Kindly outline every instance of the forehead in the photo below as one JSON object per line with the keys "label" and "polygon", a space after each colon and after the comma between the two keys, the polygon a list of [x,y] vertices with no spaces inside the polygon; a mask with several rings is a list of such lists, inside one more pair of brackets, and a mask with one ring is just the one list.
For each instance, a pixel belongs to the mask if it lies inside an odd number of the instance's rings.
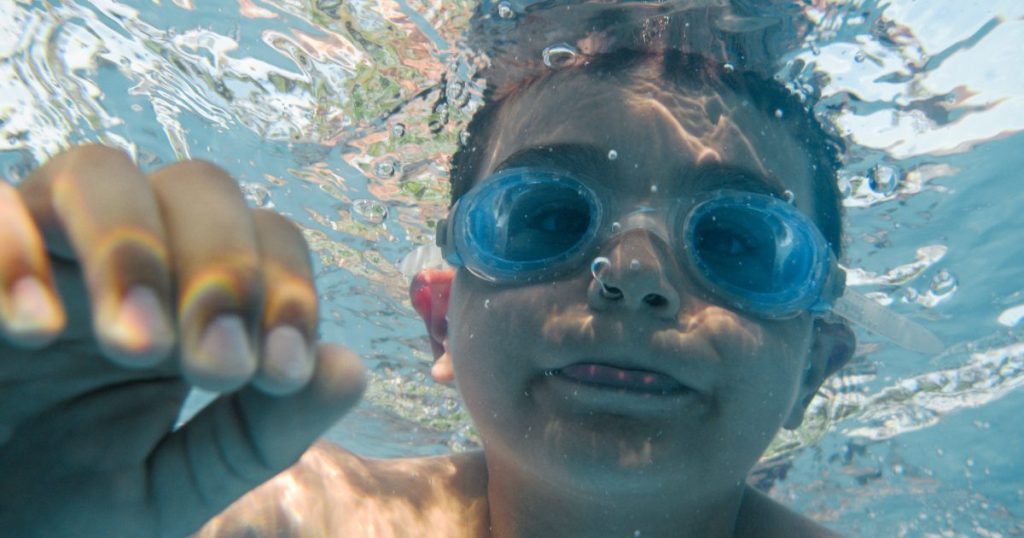
{"label": "forehead", "polygon": [[[727,89],[681,89],[662,79],[655,66],[643,65],[609,77],[579,71],[558,73],[509,98],[497,113],[477,181],[525,154],[540,155],[548,148],[576,148],[575,155],[563,155],[557,162],[592,169],[599,178],[615,189],[645,191],[655,186],[664,194],[681,193],[697,188],[714,188],[707,178],[716,171],[729,181],[739,177],[752,184],[750,188],[778,193],[789,189],[805,211],[812,211],[811,170],[808,158],[783,118],[757,110],[746,97]],[[615,159],[607,157],[614,150]]]}

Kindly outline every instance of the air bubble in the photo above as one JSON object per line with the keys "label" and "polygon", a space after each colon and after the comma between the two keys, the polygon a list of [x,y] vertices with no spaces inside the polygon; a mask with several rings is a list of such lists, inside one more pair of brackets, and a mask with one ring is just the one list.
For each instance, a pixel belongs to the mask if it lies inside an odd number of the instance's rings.
{"label": "air bubble", "polygon": [[618,222],[613,222],[610,227],[612,233],[618,233],[621,229],[621,224]]}
{"label": "air bubble", "polygon": [[783,111],[780,109],[776,109],[774,112],[774,116],[778,119],[782,119],[784,115]]}
{"label": "air bubble", "polygon": [[579,53],[576,48],[566,43],[558,43],[545,48],[542,53],[543,62],[545,66],[556,69],[564,67],[573,63]]}
{"label": "air bubble", "polygon": [[884,165],[876,165],[870,170],[869,177],[869,186],[873,192],[887,196],[893,194],[897,189],[899,181],[899,175],[896,169],[890,166]]}
{"label": "air bubble", "polygon": [[949,291],[957,286],[957,280],[955,276],[947,270],[943,269],[936,274],[931,281],[930,288],[934,293],[944,293]]}
{"label": "air bubble", "polygon": [[371,224],[379,224],[385,221],[388,216],[388,209],[386,205],[378,200],[366,199],[359,199],[352,202],[352,212],[361,221]]}
{"label": "air bubble", "polygon": [[632,259],[629,264],[629,269],[632,271],[637,271],[641,268],[641,264],[639,260],[637,259]]}
{"label": "air bubble", "polygon": [[462,96],[466,87],[460,80],[453,80],[446,85],[445,92],[446,98],[449,103],[456,103]]}
{"label": "air bubble", "polygon": [[497,6],[497,13],[499,17],[506,20],[515,18],[516,14],[510,2],[504,0],[499,2]]}
{"label": "air bubble", "polygon": [[491,304],[490,299],[485,299],[483,305],[485,309],[489,309]]}
{"label": "air bubble", "polygon": [[373,171],[376,176],[382,178],[390,178],[400,171],[400,163],[394,157],[386,157],[377,161],[373,166]]}
{"label": "air bubble", "polygon": [[658,186],[656,185],[651,185],[649,189],[650,193],[652,194],[656,194],[658,191]]}
{"label": "air bubble", "polygon": [[464,146],[468,144],[471,136],[470,132],[467,130],[462,130],[459,135],[460,144]]}
{"label": "air bubble", "polygon": [[262,208],[266,208],[273,207],[270,197],[270,193],[267,188],[261,185],[253,183],[241,183],[240,188],[245,199],[251,207]]}
{"label": "air bubble", "polygon": [[395,123],[391,128],[391,133],[393,137],[399,138],[405,135],[406,129],[405,125],[402,123]]}
{"label": "air bubble", "polygon": [[855,54],[854,58],[855,62],[861,63],[862,62],[866,59],[866,55],[863,51],[859,51]]}
{"label": "air bubble", "polygon": [[791,205],[795,203],[796,196],[794,192],[788,189],[785,189],[782,194],[783,201]]}
{"label": "air bubble", "polygon": [[724,63],[722,67],[727,72],[731,72],[735,71],[735,67],[733,64],[729,63]]}
{"label": "air bubble", "polygon": [[617,159],[618,158],[618,154],[616,150],[614,149],[610,149],[607,155],[608,160],[613,161]]}
{"label": "air bubble", "polygon": [[848,177],[842,176],[838,181],[838,187],[839,193],[843,199],[848,198],[852,195],[853,191],[853,187],[852,183]]}

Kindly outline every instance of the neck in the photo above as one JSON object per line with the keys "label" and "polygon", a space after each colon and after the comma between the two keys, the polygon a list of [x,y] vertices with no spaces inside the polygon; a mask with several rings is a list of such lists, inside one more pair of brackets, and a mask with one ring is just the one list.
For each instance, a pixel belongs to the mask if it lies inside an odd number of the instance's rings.
{"label": "neck", "polygon": [[691,537],[730,537],[734,535],[737,519],[744,496],[745,486],[741,485],[714,498],[692,496],[685,484],[670,491],[663,489],[641,493],[631,492],[624,488],[602,491],[586,490],[558,485],[524,472],[515,466],[488,459],[488,493],[492,538],[513,538],[542,536],[577,537],[670,538]]}

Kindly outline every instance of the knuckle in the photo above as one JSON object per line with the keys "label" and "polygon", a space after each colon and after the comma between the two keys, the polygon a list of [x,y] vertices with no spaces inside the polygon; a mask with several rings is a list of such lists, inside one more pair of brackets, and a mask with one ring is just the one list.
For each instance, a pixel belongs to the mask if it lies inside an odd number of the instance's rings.
{"label": "knuckle", "polygon": [[72,147],[55,156],[39,171],[56,185],[75,183],[86,177],[101,174],[105,171],[115,169],[128,169],[136,167],[128,154],[117,148],[94,143]]}
{"label": "knuckle", "polygon": [[258,319],[264,302],[264,278],[260,267],[250,260],[236,259],[208,263],[196,268],[178,282],[178,318],[184,321],[190,320],[189,326],[197,327],[204,326],[216,315],[227,312],[235,312],[250,320]]}
{"label": "knuckle", "polygon": [[201,184],[209,188],[215,188],[219,190],[228,190],[240,197],[241,193],[236,182],[225,169],[211,162],[197,159],[176,162],[161,169],[151,176],[151,180],[160,186],[171,185],[192,188],[197,184]]}
{"label": "knuckle", "polygon": [[261,225],[278,229],[283,230],[294,235],[301,240],[302,237],[301,232],[298,226],[291,220],[277,212],[269,209],[261,208],[257,208],[252,210],[254,221]]}
{"label": "knuckle", "polygon": [[318,302],[316,292],[311,282],[295,277],[278,279],[268,285],[263,313],[263,326],[268,327],[283,323],[296,323],[301,326],[304,332],[309,333],[314,330],[316,326]]}
{"label": "knuckle", "polygon": [[260,209],[252,211],[253,221],[259,244],[264,265],[270,270],[275,272],[279,270],[305,278],[311,278],[310,248],[299,226],[287,218],[269,210]]}
{"label": "knuckle", "polygon": [[101,161],[108,160],[118,160],[124,162],[131,162],[129,155],[119,148],[115,148],[110,146],[96,143],[86,143],[66,150],[65,154],[71,157],[89,160],[97,160]]}

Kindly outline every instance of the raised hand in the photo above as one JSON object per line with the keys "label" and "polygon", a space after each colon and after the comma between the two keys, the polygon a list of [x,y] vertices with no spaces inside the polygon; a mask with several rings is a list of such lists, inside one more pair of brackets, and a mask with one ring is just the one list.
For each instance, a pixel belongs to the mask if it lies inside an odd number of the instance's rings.
{"label": "raised hand", "polygon": [[[100,146],[84,146],[65,152],[38,169],[16,189],[0,180],[0,530],[12,536],[180,536],[196,529],[238,497],[294,462],[319,434],[357,403],[365,382],[359,359],[343,348],[316,342],[317,302],[306,244],[296,226],[271,211],[247,209],[236,183],[222,170],[204,161],[179,162],[145,177],[122,152]],[[181,429],[170,430],[190,385],[226,393]]]}

